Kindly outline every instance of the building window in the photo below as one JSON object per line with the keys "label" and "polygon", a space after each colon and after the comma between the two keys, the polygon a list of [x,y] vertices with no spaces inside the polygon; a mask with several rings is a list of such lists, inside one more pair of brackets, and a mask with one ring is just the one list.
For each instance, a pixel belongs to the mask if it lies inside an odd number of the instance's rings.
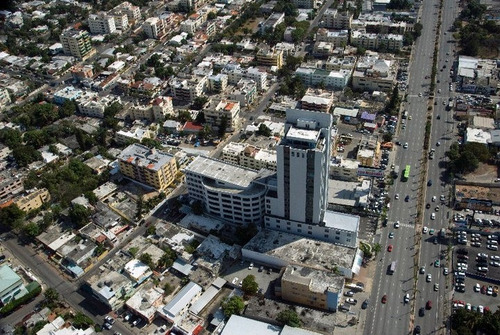
{"label": "building window", "polygon": [[302,229],[297,229],[297,232],[300,233],[302,232]]}
{"label": "building window", "polygon": [[340,232],[338,231],[336,231],[336,235],[340,235]]}
{"label": "building window", "polygon": [[310,235],[312,235],[312,232],[310,231],[306,232]]}
{"label": "building window", "polygon": [[302,225],[301,224],[297,224],[297,227],[302,227]]}
{"label": "building window", "polygon": [[330,236],[327,234],[325,234],[324,237],[327,238]]}
{"label": "building window", "polygon": [[335,240],[339,240],[340,239],[337,235],[335,238]]}

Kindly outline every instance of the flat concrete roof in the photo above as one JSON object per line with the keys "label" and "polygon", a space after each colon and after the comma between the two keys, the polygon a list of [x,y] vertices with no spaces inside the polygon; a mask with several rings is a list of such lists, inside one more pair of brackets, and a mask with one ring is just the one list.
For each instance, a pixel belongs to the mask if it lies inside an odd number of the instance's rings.
{"label": "flat concrete roof", "polygon": [[282,281],[294,282],[308,285],[311,291],[320,293],[324,293],[326,291],[335,292],[339,292],[343,290],[345,279],[343,275],[337,275],[330,271],[323,271],[295,265],[288,265],[283,273]]}
{"label": "flat concrete roof", "polygon": [[318,269],[331,271],[334,265],[337,265],[347,269],[351,269],[356,255],[356,249],[341,246],[326,242],[315,240],[300,236],[277,231],[264,229],[252,238],[242,249],[245,249],[275,257],[289,263]]}
{"label": "flat concrete roof", "polygon": [[234,165],[203,156],[198,156],[184,169],[185,173],[189,173],[189,172],[201,175],[205,177],[211,178],[219,182],[220,184],[225,183],[235,187],[244,188],[249,187],[252,181],[258,178],[259,174],[257,171]]}
{"label": "flat concrete roof", "polygon": [[327,227],[334,228],[340,230],[344,230],[348,231],[357,232],[359,228],[360,218],[359,216],[337,212],[325,210],[324,220]]}

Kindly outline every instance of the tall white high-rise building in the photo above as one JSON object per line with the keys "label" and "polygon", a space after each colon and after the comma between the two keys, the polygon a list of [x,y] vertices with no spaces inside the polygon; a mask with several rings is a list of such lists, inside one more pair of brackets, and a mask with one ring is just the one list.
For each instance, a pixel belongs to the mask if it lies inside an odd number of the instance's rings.
{"label": "tall white high-rise building", "polygon": [[265,200],[270,206],[266,212],[269,216],[310,224],[318,224],[322,222],[327,205],[328,171],[331,141],[330,131],[333,121],[331,114],[303,110],[289,109],[286,114],[285,135],[276,149],[277,153],[277,186],[276,193],[271,192]]}

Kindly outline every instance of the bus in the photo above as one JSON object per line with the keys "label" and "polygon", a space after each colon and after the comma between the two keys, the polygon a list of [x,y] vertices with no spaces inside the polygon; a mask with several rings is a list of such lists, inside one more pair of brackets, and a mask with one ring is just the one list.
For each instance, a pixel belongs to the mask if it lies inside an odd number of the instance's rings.
{"label": "bus", "polygon": [[406,165],[405,170],[403,172],[402,179],[403,181],[407,181],[409,179],[410,173],[410,165]]}
{"label": "bus", "polygon": [[391,275],[395,272],[396,268],[396,261],[395,261],[391,262],[391,263],[387,271],[388,274]]}

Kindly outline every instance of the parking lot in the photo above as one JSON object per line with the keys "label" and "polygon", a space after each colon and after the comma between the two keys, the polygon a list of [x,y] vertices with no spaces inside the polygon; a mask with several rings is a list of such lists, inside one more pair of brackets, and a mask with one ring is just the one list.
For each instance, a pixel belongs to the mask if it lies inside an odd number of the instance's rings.
{"label": "parking lot", "polygon": [[259,287],[259,292],[269,297],[274,295],[274,292],[272,292],[274,286],[270,284],[279,277],[279,270],[271,268],[268,266],[264,266],[260,264],[247,261],[241,261],[243,262],[236,263],[228,269],[225,273],[223,277],[229,283],[236,287],[241,286],[241,282],[246,276],[251,274],[255,276],[255,280]]}
{"label": "parking lot", "polygon": [[454,250],[453,255],[453,263],[454,275],[453,279],[454,301],[462,301],[466,308],[472,308],[482,306],[487,307],[493,312],[497,309],[500,302],[497,292],[500,275],[500,253],[495,247],[498,243],[498,235],[484,232],[474,231],[455,231],[455,241],[457,245]]}

